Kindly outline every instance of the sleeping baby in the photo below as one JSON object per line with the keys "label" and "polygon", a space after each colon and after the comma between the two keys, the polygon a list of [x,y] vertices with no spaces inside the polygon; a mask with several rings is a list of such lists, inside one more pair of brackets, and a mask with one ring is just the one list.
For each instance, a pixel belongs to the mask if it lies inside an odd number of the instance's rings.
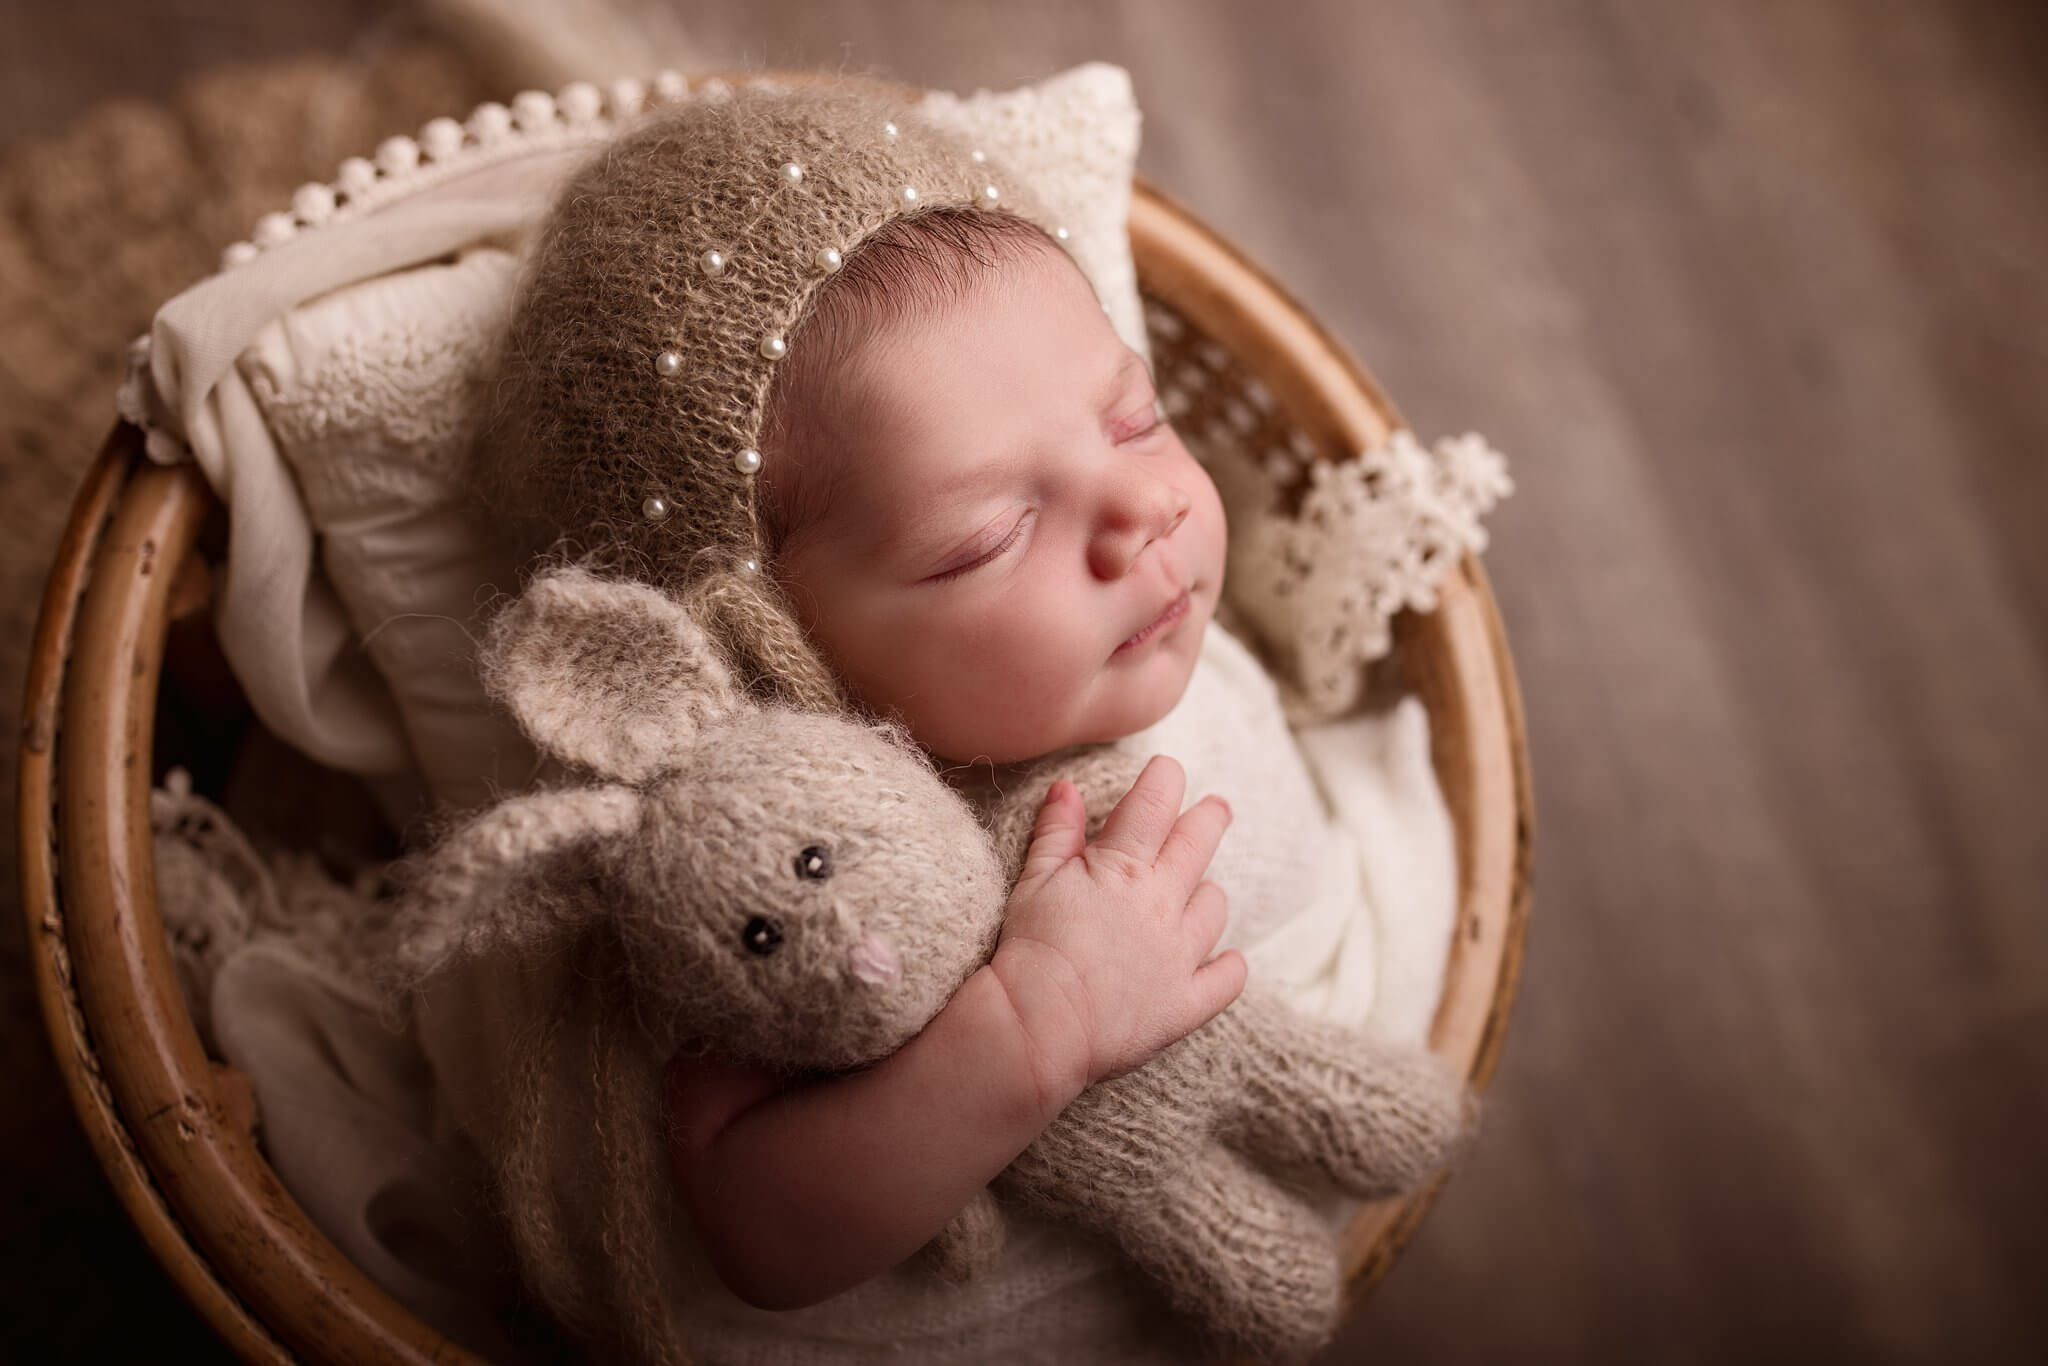
{"label": "sleeping baby", "polygon": [[[711,1039],[670,1063],[665,1118],[670,1177],[705,1275],[683,1317],[701,1360],[853,1361],[905,1347],[929,1360],[1165,1360],[1196,1350],[1109,1252],[1048,1223],[1018,1220],[999,1265],[958,1286],[914,1258],[1088,1087],[1131,1073],[1229,1007],[1247,984],[1246,954],[1310,904],[1358,894],[1332,867],[1328,820],[1263,671],[1217,624],[1227,533],[1218,490],[1166,420],[1145,359],[1119,337],[1053,223],[984,156],[868,95],[823,89],[743,93],[684,107],[624,136],[564,191],[528,266],[476,464],[481,493],[523,551],[658,586],[689,607],[754,702],[893,720],[969,803],[991,814],[1008,788],[1058,756],[1120,746],[1149,761],[1127,790],[1088,802],[1072,782],[1054,782],[1036,809],[993,952],[911,1042],[873,1065],[845,1075],[795,1077],[731,1061]],[[423,1037],[463,1116],[488,1129],[484,1051],[511,1037],[446,1008],[423,1015]],[[484,989],[477,1009],[510,1020],[532,980]],[[1436,1141],[1450,1143],[1462,1111],[1448,1106]],[[1188,753],[1151,752],[1167,736]]]}

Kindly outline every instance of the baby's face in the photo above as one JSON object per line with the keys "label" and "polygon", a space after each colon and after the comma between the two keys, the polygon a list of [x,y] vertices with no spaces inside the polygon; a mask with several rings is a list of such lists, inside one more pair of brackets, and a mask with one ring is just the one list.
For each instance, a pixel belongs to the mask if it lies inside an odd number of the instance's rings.
{"label": "baby's face", "polygon": [[784,554],[776,569],[812,637],[871,708],[900,714],[919,742],[943,759],[1007,762],[1128,734],[1154,723],[1182,696],[1221,590],[1226,538],[1224,511],[1211,480],[1160,416],[1147,368],[1117,337],[1081,274],[1051,247],[1004,261],[937,317],[923,316],[879,329],[823,384],[824,428],[836,437],[828,512]]}

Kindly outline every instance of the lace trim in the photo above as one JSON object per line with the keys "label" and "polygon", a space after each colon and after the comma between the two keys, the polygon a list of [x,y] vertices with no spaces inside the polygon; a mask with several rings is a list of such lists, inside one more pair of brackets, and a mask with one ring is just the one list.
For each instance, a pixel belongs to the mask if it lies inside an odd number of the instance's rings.
{"label": "lace trim", "polygon": [[187,457],[187,448],[170,423],[168,408],[155,384],[150,364],[152,338],[146,333],[132,341],[128,349],[126,373],[116,392],[116,409],[120,418],[144,431],[146,455],[154,462],[166,465],[179,463]]}
{"label": "lace trim", "polygon": [[[482,103],[463,121],[441,116],[426,123],[417,137],[396,136],[383,141],[370,157],[352,157],[341,163],[333,183],[309,182],[294,193],[290,208],[264,215],[255,225],[250,238],[225,248],[222,269],[244,264],[308,228],[346,221],[444,180],[536,150],[601,142],[627,121],[654,107],[682,102],[693,93],[687,79],[667,69],[648,82],[630,78],[615,81],[603,90],[588,82],[572,82],[555,95],[533,89],[515,96],[509,106],[493,101]],[[702,100],[728,98],[732,86],[714,77],[697,85],[694,94]],[[746,83],[748,88],[770,90],[782,88],[764,77]]]}
{"label": "lace trim", "polygon": [[[665,69],[646,82],[628,77],[601,89],[587,81],[568,84],[556,95],[531,90],[515,96],[509,106],[493,101],[480,104],[463,122],[444,116],[427,122],[416,137],[396,136],[383,141],[370,156],[343,160],[333,182],[309,182],[295,191],[289,208],[266,214],[254,224],[250,237],[223,250],[220,270],[232,270],[313,228],[349,221],[431,186],[538,150],[599,144],[641,113],[692,97],[713,101],[729,97],[733,87],[719,78],[706,79],[693,88],[680,73]],[[149,458],[165,465],[185,459],[185,446],[170,423],[149,366],[150,340],[146,333],[130,345],[127,374],[115,395],[118,415],[145,431]],[[749,89],[776,90],[784,87],[767,77],[745,82]]]}
{"label": "lace trim", "polygon": [[1401,610],[1431,611],[1437,604],[1437,584],[1463,554],[1483,552],[1489,539],[1480,519],[1513,490],[1503,456],[1476,433],[1440,441],[1429,451],[1405,428],[1355,460],[1312,462],[1300,507],[1292,516],[1272,509],[1239,518],[1232,524],[1230,598],[1300,690],[1290,707],[1300,719],[1331,718],[1357,705],[1366,683],[1365,667],[1391,648],[1390,619]]}

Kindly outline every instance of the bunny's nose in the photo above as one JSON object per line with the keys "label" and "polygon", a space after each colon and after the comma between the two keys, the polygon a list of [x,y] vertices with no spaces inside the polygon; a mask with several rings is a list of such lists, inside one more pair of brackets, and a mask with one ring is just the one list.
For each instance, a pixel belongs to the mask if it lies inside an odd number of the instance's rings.
{"label": "bunny's nose", "polygon": [[870,933],[852,949],[850,956],[850,969],[856,979],[871,986],[884,986],[896,980],[901,969],[896,952],[887,941]]}

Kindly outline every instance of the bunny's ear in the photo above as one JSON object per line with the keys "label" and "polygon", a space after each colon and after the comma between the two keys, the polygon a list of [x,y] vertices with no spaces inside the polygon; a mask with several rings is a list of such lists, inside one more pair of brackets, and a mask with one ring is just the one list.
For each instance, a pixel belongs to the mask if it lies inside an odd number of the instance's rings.
{"label": "bunny's ear", "polygon": [[572,567],[540,576],[493,624],[480,660],[485,687],[511,710],[528,735],[546,752],[590,772],[631,783],[641,783],[675,768],[705,727],[732,715],[744,704],[718,651],[681,605],[648,585],[604,579]]}
{"label": "bunny's ear", "polygon": [[631,835],[643,821],[644,797],[635,789],[610,785],[543,792],[508,798],[473,817],[409,866],[398,918],[398,946],[393,967],[404,983],[421,980],[451,960],[479,955],[494,948],[527,948],[581,928],[563,920],[564,902],[543,894],[551,864]]}

